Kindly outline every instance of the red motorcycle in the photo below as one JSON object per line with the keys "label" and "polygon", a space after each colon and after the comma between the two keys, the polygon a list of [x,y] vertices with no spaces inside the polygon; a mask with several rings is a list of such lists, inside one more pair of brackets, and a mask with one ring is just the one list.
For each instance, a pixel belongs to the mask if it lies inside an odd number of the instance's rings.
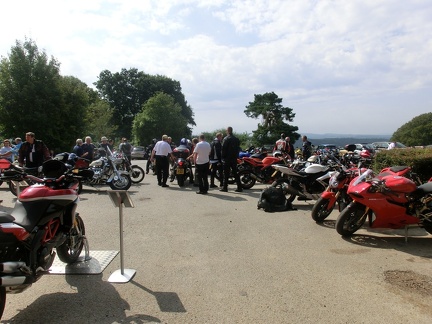
{"label": "red motorcycle", "polygon": [[[340,212],[352,201],[351,197],[348,195],[347,190],[351,181],[356,177],[367,170],[366,168],[360,168],[364,162],[360,161],[358,166],[334,172],[329,181],[329,184],[326,189],[321,195],[313,207],[311,215],[312,215],[312,219],[319,223],[324,221],[332,212],[337,201],[339,212]],[[380,173],[381,176],[388,175],[404,176],[410,179],[420,185],[421,182],[416,173],[413,173],[411,168],[407,166],[395,166],[383,169]]]}
{"label": "red motorcycle", "polygon": [[386,173],[375,176],[372,170],[368,170],[352,181],[348,188],[348,193],[353,200],[340,214],[336,221],[335,227],[339,234],[346,237],[350,236],[363,226],[367,218],[371,228],[390,228],[394,229],[405,228],[410,225],[417,225],[424,228],[427,232],[432,233],[432,182],[417,186],[415,182],[405,177]]}
{"label": "red motorcycle", "polygon": [[92,170],[70,170],[63,162],[56,160],[50,160],[43,163],[43,171],[45,178],[41,179],[37,177],[28,175],[31,180],[38,183],[28,187],[21,192],[11,213],[0,212],[0,319],[4,309],[6,298],[6,293],[20,293],[29,287],[50,269],[56,255],[55,249],[61,261],[69,264],[76,262],[85,244],[85,229],[83,220],[76,211],[79,200],[77,189],[78,180],[94,176]]}
{"label": "red motorcycle", "polygon": [[251,157],[243,157],[241,162],[238,166],[238,173],[243,190],[244,189],[249,189],[253,187],[257,181],[261,183],[269,184],[273,183],[280,174],[280,172],[275,171],[272,167],[272,165],[288,165],[286,158],[282,156],[278,157],[268,156],[261,160]]}

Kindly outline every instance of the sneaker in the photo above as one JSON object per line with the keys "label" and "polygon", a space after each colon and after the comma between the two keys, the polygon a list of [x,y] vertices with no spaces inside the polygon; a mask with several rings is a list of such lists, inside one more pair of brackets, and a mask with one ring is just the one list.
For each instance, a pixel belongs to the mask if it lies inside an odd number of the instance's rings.
{"label": "sneaker", "polygon": [[228,189],[226,188],[220,188],[219,191],[224,192],[228,192]]}

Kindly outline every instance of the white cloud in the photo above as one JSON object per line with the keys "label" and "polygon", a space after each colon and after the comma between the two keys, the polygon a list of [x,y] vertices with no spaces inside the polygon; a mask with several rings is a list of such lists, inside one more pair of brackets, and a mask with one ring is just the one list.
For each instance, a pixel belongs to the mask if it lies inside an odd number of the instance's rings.
{"label": "white cloud", "polygon": [[[194,0],[152,1],[70,1],[62,0],[40,2],[28,1],[12,2],[2,6],[3,18],[0,22],[0,55],[6,56],[16,40],[23,41],[25,36],[32,38],[39,47],[60,61],[63,74],[76,76],[90,85],[97,80],[98,75],[104,68],[114,72],[133,67],[148,73],[165,75],[181,82],[186,98],[194,110],[197,124],[196,132],[225,127],[228,120],[235,129],[250,131],[256,128],[257,120],[247,118],[242,111],[255,94],[273,91],[284,99],[283,105],[293,108],[296,115],[293,123],[300,127],[300,132],[333,132],[336,124],[338,132],[369,133],[391,133],[403,124],[419,114],[431,111],[431,70],[429,62],[432,52],[432,3],[428,1],[338,1],[262,0],[202,1]],[[388,114],[393,117],[383,122]]]}

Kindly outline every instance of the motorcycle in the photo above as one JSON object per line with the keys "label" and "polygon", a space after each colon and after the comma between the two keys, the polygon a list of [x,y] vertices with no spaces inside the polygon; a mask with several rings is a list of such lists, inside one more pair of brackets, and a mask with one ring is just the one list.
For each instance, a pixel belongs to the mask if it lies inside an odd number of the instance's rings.
{"label": "motorcycle", "polygon": [[269,184],[274,182],[279,173],[274,171],[272,167],[274,165],[288,165],[286,158],[282,156],[274,157],[276,156],[267,156],[261,160],[251,157],[243,157],[241,162],[238,166],[238,175],[240,179],[241,185],[243,189],[249,189],[253,187],[257,181],[261,183],[265,183]]}
{"label": "motorcycle", "polygon": [[173,164],[171,169],[170,178],[171,183],[176,179],[179,187],[184,187],[186,178],[192,179],[192,171],[191,167],[190,162],[187,158],[190,154],[190,150],[185,147],[180,146],[173,149],[173,154],[177,157]]}
{"label": "motorcycle", "polygon": [[303,170],[296,170],[285,166],[277,165],[272,165],[272,167],[283,174],[284,176],[273,182],[272,187],[281,187],[286,195],[290,195],[287,199],[288,202],[292,202],[297,195],[298,200],[317,200],[328,185],[328,181],[335,170],[340,169],[340,165],[336,163],[329,163],[327,165],[313,164],[309,165]]}
{"label": "motorcycle", "polygon": [[411,225],[416,225],[425,229],[428,233],[432,233],[432,181],[419,186],[413,181],[405,177],[387,173],[375,175],[372,170],[368,170],[352,181],[348,188],[348,193],[353,200],[339,215],[336,221],[335,227],[337,232],[344,237],[349,237],[364,225],[368,218],[370,228],[390,228],[394,229],[403,228],[407,228]]}
{"label": "motorcycle", "polygon": [[29,186],[36,183],[32,179],[27,177],[27,175],[32,175],[41,179],[43,176],[41,167],[29,168],[19,166],[11,163],[7,160],[2,160],[0,168],[3,170],[0,177],[0,182],[8,182],[8,187],[10,191],[13,195],[17,196],[20,191]]}
{"label": "motorcycle", "polygon": [[57,253],[60,260],[69,264],[76,262],[86,242],[84,222],[76,211],[79,199],[76,189],[77,180],[92,177],[93,173],[88,170],[81,170],[74,173],[59,160],[48,160],[42,166],[45,178],[41,179],[31,175],[26,176],[38,184],[26,188],[20,194],[11,213],[1,212],[0,217],[0,319],[4,309],[7,293],[19,293],[28,288],[50,269]]}
{"label": "motorcycle", "polygon": [[140,166],[136,165],[132,165],[127,156],[118,153],[113,155],[117,158],[123,159],[122,164],[119,165],[119,170],[122,170],[127,171],[131,179],[131,182],[135,184],[143,181],[145,176],[145,172],[144,171]]}
{"label": "motorcycle", "polygon": [[104,184],[108,184],[112,190],[128,190],[132,183],[131,177],[127,171],[120,170],[120,167],[123,163],[123,158],[119,158],[114,156],[108,146],[107,151],[108,154],[101,152],[100,157],[96,160],[92,161],[89,166],[89,169],[93,171],[94,175],[92,178],[85,181],[83,183],[91,186]]}

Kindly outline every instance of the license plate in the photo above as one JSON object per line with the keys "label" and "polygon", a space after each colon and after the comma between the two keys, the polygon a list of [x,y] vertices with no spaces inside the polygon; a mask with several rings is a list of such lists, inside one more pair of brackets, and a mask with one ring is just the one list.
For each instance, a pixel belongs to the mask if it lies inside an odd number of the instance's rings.
{"label": "license plate", "polygon": [[183,169],[178,168],[176,171],[176,174],[184,174],[185,170]]}

